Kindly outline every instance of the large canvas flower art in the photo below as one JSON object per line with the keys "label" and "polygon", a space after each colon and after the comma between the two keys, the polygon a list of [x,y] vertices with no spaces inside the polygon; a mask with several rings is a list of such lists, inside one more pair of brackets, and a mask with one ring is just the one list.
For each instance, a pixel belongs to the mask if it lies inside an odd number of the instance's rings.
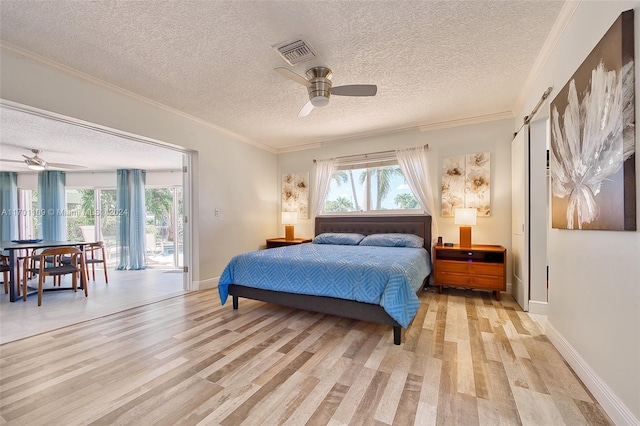
{"label": "large canvas flower art", "polygon": [[551,180],[552,202],[552,224],[553,228],[572,229],[636,230],[635,173],[635,130],[633,32],[633,11],[623,13],[601,40],[551,104],[551,144],[549,168]]}

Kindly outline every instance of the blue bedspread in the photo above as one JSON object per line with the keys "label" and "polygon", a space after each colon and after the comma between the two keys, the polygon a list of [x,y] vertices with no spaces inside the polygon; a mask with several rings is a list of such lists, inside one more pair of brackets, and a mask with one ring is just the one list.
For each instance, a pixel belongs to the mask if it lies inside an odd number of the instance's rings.
{"label": "blue bedspread", "polygon": [[333,245],[321,244],[302,244],[251,252],[235,256],[226,267],[221,276],[218,287],[221,303],[225,303],[228,297],[228,284],[234,284],[276,291],[333,297],[380,305],[403,327],[407,327],[417,312],[420,304],[416,292],[431,271],[431,262],[427,250],[419,248]]}

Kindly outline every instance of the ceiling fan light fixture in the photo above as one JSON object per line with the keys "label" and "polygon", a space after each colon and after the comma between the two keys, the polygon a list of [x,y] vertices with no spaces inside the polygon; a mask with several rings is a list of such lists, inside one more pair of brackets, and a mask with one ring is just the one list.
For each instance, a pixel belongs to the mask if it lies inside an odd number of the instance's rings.
{"label": "ceiling fan light fixture", "polygon": [[329,98],[325,96],[319,95],[311,98],[310,100],[314,107],[323,107],[329,104]]}
{"label": "ceiling fan light fixture", "polygon": [[329,104],[330,97],[334,94],[340,96],[375,96],[377,92],[377,86],[370,84],[356,84],[333,87],[331,79],[332,71],[326,67],[315,67],[311,68],[306,71],[307,79],[286,68],[280,67],[274,70],[287,78],[307,87],[309,100],[298,113],[298,117],[305,117],[312,111],[314,107],[323,107]]}
{"label": "ceiling fan light fixture", "polygon": [[28,164],[27,167],[32,170],[37,171],[41,171],[45,170],[45,166],[38,164]]}

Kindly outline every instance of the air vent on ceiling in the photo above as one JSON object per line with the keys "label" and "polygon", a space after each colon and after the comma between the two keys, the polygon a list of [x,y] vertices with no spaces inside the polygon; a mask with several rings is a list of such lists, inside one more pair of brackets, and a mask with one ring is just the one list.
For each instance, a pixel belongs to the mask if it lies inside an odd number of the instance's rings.
{"label": "air vent on ceiling", "polygon": [[309,44],[301,38],[296,38],[296,39],[279,44],[274,47],[287,62],[292,65],[312,59],[316,56]]}

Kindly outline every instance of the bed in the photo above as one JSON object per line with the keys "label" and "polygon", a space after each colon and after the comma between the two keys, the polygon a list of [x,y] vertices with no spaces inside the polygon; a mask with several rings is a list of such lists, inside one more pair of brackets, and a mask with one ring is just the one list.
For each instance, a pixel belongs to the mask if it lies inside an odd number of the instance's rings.
{"label": "bed", "polygon": [[[218,289],[222,303],[226,302],[227,297],[232,296],[233,310],[239,309],[239,298],[246,298],[306,310],[392,326],[394,344],[401,345],[401,329],[406,328],[415,315],[417,295],[427,283],[431,269],[430,251],[431,237],[431,217],[422,215],[400,216],[353,216],[317,217],[315,221],[315,235],[330,233],[350,233],[366,235],[395,233],[400,234],[413,234],[423,239],[424,245],[419,249],[386,248],[385,250],[400,250],[421,252],[427,263],[425,268],[421,265],[418,272],[424,274],[417,286],[414,284],[410,290],[403,288],[398,295],[393,294],[380,300],[391,300],[397,305],[390,307],[372,303],[364,297],[356,296],[355,300],[345,299],[341,296],[327,295],[299,294],[300,289],[268,289],[259,284],[241,285],[245,280],[250,282],[248,272],[241,269],[243,261],[248,262],[246,256],[274,257],[281,261],[281,257],[290,256],[295,257],[306,256],[305,252],[321,253],[331,247],[338,257],[341,246],[329,246],[323,248],[316,244],[283,247],[264,251],[247,253],[234,257],[221,276]],[[260,276],[252,275],[250,279],[259,282],[264,281],[266,287],[271,275],[262,267]],[[307,268],[314,277],[321,276],[315,264]],[[295,282],[305,283],[312,279],[298,274]],[[378,279],[372,271],[371,286]],[[407,315],[403,314],[405,299],[410,306],[406,307]],[[374,258],[378,253],[360,255]],[[376,249],[373,247],[362,247],[363,250]],[[414,260],[407,260],[408,264],[413,264]],[[414,291],[412,295],[405,295],[409,291]],[[339,269],[338,265],[331,268]]]}

